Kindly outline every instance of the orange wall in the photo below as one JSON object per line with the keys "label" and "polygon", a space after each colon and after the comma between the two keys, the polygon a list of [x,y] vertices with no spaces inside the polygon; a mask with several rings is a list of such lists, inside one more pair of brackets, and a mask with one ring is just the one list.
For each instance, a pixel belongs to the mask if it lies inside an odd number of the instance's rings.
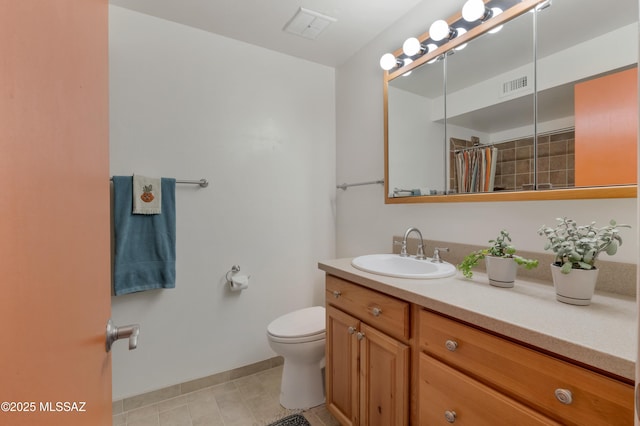
{"label": "orange wall", "polygon": [[0,322],[2,329],[0,348],[0,401],[88,401],[86,413],[26,412],[0,413],[0,425],[90,425],[111,424],[110,357],[104,351],[104,329],[110,308],[108,138],[108,0],[7,0],[0,3],[0,262],[2,269],[0,284]]}
{"label": "orange wall", "polygon": [[631,69],[580,83],[575,86],[575,126],[576,130],[575,149],[575,178],[576,186],[594,186],[624,184],[634,184],[637,180],[637,161],[638,99],[637,68]]}

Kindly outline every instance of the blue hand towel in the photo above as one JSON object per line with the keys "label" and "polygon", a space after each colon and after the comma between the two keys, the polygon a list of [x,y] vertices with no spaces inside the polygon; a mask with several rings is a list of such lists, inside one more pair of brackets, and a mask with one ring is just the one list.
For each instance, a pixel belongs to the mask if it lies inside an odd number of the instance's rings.
{"label": "blue hand towel", "polygon": [[154,215],[140,215],[132,214],[132,198],[133,188],[131,176],[113,176],[113,206],[115,242],[113,283],[115,296],[152,289],[175,288],[175,244],[176,240],[175,207],[175,179],[162,178],[162,213]]}

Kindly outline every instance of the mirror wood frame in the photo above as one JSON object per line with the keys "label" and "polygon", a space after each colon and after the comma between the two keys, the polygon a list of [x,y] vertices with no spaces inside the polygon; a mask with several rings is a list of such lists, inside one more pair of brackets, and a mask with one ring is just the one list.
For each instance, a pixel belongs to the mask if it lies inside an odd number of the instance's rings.
{"label": "mirror wood frame", "polygon": [[[475,27],[460,37],[455,38],[437,49],[424,55],[405,66],[396,69],[391,72],[384,70],[383,87],[384,117],[384,168],[385,204],[392,204],[463,202],[521,201],[542,200],[600,199],[617,198],[637,198],[637,185],[629,185],[594,187],[582,187],[566,189],[493,192],[401,197],[389,197],[389,162],[388,85],[390,81],[412,70],[458,46],[464,44],[488,31],[513,19],[527,12],[546,0],[524,0],[501,14]],[[461,18],[461,11],[447,19],[449,26]],[[421,43],[430,37],[426,31],[418,39]],[[396,58],[402,54],[402,47],[393,52]]]}

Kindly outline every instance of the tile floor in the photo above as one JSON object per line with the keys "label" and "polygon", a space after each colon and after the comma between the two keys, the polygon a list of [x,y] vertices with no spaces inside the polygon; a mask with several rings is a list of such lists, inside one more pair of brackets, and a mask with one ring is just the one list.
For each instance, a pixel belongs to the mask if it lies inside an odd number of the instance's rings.
{"label": "tile floor", "polygon": [[[113,404],[113,426],[263,426],[294,412],[283,408],[279,403],[279,394],[282,365],[258,373],[189,393],[154,404],[123,412],[122,400]],[[339,426],[323,405],[301,412],[312,426]]]}

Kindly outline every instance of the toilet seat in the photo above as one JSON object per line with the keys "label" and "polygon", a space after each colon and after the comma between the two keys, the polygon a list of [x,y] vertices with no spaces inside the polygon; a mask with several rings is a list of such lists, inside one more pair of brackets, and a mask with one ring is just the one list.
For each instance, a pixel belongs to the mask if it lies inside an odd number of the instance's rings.
{"label": "toilet seat", "polygon": [[310,342],[325,339],[326,335],[325,330],[325,308],[321,306],[314,306],[297,310],[281,316],[270,323],[267,328],[267,333],[270,339],[275,342],[286,343],[299,343]]}
{"label": "toilet seat", "polygon": [[274,336],[268,333],[268,338],[273,342],[288,344],[295,344],[311,342],[320,340],[324,340],[326,338],[326,334],[323,332],[316,335],[301,337],[280,337]]}

